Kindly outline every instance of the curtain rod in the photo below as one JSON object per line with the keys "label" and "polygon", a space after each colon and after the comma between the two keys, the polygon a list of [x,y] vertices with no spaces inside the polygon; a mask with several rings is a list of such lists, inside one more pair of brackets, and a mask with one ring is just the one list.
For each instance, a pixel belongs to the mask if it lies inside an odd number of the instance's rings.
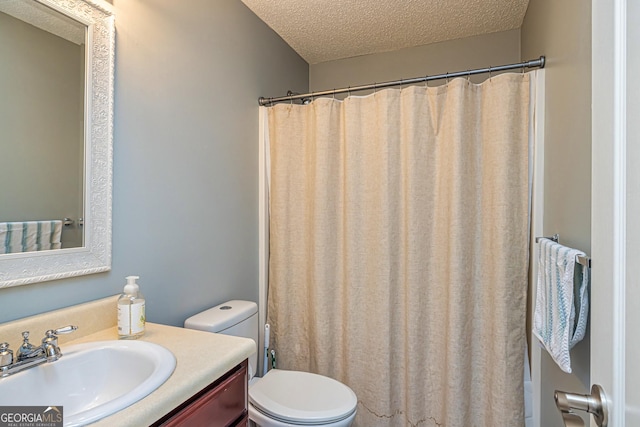
{"label": "curtain rod", "polygon": [[499,66],[462,71],[400,80],[343,88],[303,94],[295,94],[291,92],[286,96],[265,98],[261,96],[258,101],[260,106],[268,106],[278,102],[298,100],[309,101],[318,96],[332,95],[367,90],[384,88],[402,85],[407,85],[430,81],[460,77],[518,69],[533,68],[544,68],[545,64],[545,57],[540,55],[540,58],[523,62]]}

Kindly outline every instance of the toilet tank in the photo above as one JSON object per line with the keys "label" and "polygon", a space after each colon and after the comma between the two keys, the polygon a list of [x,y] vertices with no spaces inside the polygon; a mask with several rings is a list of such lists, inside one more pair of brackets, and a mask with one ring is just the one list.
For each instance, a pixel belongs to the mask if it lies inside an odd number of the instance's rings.
{"label": "toilet tank", "polygon": [[[217,333],[253,339],[257,347],[259,330],[258,315],[258,308],[256,303],[250,301],[236,300],[232,300],[201,312],[187,319],[184,324],[185,328]],[[255,353],[249,357],[250,373],[251,378],[257,371],[257,353]]]}

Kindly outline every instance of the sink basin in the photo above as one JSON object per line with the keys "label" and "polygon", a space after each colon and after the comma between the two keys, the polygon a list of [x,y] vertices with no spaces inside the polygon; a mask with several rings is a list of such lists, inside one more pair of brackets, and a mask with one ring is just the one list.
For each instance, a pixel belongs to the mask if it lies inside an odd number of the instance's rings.
{"label": "sink basin", "polygon": [[87,424],[114,413],[136,402],[149,394],[166,381],[172,373],[176,364],[175,356],[167,349],[159,345],[142,341],[122,341],[115,340],[94,342],[69,346],[60,346],[64,356],[54,363],[46,363],[22,372],[0,379],[0,393],[2,405],[31,406],[63,406],[64,426],[78,426]]}

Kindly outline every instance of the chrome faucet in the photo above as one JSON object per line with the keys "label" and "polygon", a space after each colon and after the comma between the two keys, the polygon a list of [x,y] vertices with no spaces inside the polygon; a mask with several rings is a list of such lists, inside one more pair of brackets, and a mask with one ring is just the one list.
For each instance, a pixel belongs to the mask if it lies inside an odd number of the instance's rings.
{"label": "chrome faucet", "polygon": [[9,344],[5,342],[0,345],[0,378],[37,366],[46,362],[53,362],[57,360],[62,356],[57,339],[57,335],[70,333],[76,331],[78,327],[70,325],[54,330],[47,330],[40,346],[35,346],[29,342],[29,331],[22,332],[23,342],[18,350],[14,361],[13,351],[9,349]]}

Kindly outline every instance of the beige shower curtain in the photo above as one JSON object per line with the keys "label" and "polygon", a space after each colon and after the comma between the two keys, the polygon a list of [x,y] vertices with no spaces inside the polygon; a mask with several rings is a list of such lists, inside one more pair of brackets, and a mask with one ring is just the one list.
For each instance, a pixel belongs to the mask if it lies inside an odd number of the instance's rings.
{"label": "beige shower curtain", "polygon": [[350,97],[343,101],[323,97],[308,105],[279,104],[268,110],[271,165],[268,319],[279,368],[311,371],[338,379],[351,387],[358,396],[356,426],[453,426],[523,426],[523,375],[528,254],[528,144],[529,74],[503,74],[478,85],[459,78],[444,86],[389,89],[364,97]]}

